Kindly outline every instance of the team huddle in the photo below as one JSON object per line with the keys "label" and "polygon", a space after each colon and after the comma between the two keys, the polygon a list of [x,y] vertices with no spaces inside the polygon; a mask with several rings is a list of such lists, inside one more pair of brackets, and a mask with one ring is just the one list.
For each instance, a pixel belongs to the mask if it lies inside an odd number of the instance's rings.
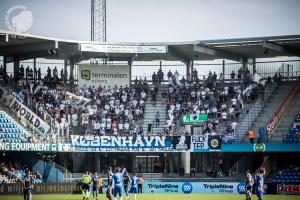
{"label": "team huddle", "polygon": [[[107,186],[106,197],[110,200],[112,200],[112,196],[116,200],[118,195],[121,200],[123,199],[123,190],[127,199],[130,200],[130,195],[133,194],[135,200],[137,193],[142,193],[142,185],[143,181],[142,176],[138,177],[136,172],[134,172],[132,177],[129,177],[128,173],[125,168],[121,169],[120,167],[115,168],[114,174],[112,171],[111,166],[108,170],[107,182]],[[93,193],[93,199],[98,199],[98,191],[103,194],[103,180],[97,176],[97,173],[94,173],[94,175],[92,178],[90,172],[87,171],[82,177],[81,182],[82,180],[82,190],[83,200],[88,200],[91,192]]]}

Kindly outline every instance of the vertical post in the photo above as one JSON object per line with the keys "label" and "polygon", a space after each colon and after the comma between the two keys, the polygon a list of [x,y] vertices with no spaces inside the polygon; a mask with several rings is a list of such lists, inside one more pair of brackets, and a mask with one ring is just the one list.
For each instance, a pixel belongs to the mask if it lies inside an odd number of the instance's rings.
{"label": "vertical post", "polygon": [[246,78],[246,72],[248,63],[248,59],[244,57],[243,60],[243,64],[242,62],[243,66],[242,64],[243,68],[243,79],[245,82]]}
{"label": "vertical post", "polygon": [[129,88],[132,84],[131,82],[132,80],[131,76],[132,72],[132,60],[131,58],[128,62],[129,70]]}
{"label": "vertical post", "polygon": [[36,64],[36,58],[33,59],[34,75],[34,83],[36,83],[36,71],[37,73]]}
{"label": "vertical post", "polygon": [[190,59],[187,63],[186,61],[186,76],[187,78],[186,77],[187,82],[192,82],[192,81],[191,66],[193,62],[191,62]]}
{"label": "vertical post", "polygon": [[257,73],[256,72],[256,58],[253,58],[253,74]]}
{"label": "vertical post", "polygon": [[15,56],[14,57],[13,59],[14,63],[14,77],[15,77],[19,78],[19,67],[20,61],[19,57]]}
{"label": "vertical post", "polygon": [[4,74],[7,73],[7,56],[3,56],[3,69],[4,71],[3,72]]}
{"label": "vertical post", "polygon": [[163,70],[162,69],[162,61],[160,61],[159,64],[159,69]]}
{"label": "vertical post", "polygon": [[225,60],[222,60],[222,69],[223,77],[225,77]]}
{"label": "vertical post", "polygon": [[182,152],[181,155],[181,166],[184,167],[184,173],[186,174],[190,173],[190,161],[191,159],[190,152]]}
{"label": "vertical post", "polygon": [[64,69],[63,80],[65,86],[67,83],[67,76],[68,72],[67,74],[68,59],[65,59],[64,62]]}
{"label": "vertical post", "polygon": [[70,61],[70,71],[69,84],[72,89],[74,85],[74,70],[75,60],[73,57]]}

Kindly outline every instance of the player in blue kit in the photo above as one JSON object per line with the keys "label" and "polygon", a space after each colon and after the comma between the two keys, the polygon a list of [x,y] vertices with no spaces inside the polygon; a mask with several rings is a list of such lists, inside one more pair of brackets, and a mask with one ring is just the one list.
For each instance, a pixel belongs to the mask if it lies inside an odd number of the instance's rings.
{"label": "player in blue kit", "polygon": [[[131,186],[129,192],[131,194],[134,193],[134,200],[136,200],[136,195],[138,192],[138,181],[139,177],[138,179],[137,174],[135,171],[134,174],[132,178],[131,179]],[[129,200],[130,200],[130,195],[129,196]]]}
{"label": "player in blue kit", "polygon": [[113,173],[112,178],[109,184],[109,188],[107,189],[110,189],[113,185],[114,187],[114,192],[113,190],[114,200],[116,200],[117,195],[119,195],[120,199],[121,200],[123,199],[122,193],[123,189],[123,177],[125,170],[124,168],[122,171],[123,172],[120,172],[120,168],[118,167],[117,167],[114,174]]}
{"label": "player in blue kit", "polygon": [[259,171],[259,174],[257,176],[257,187],[256,194],[259,200],[262,200],[263,199],[263,195],[264,191],[263,192],[264,179],[263,177],[265,173],[265,171],[262,167]]}

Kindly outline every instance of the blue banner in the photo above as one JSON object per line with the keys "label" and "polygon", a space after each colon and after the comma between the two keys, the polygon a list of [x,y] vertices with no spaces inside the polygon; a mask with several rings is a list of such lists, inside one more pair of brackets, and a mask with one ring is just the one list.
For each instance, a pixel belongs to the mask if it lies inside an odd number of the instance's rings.
{"label": "blue banner", "polygon": [[143,192],[148,193],[161,193],[166,194],[170,193],[175,194],[209,194],[243,194],[245,190],[245,183],[233,182],[179,182],[145,182],[143,185]]}

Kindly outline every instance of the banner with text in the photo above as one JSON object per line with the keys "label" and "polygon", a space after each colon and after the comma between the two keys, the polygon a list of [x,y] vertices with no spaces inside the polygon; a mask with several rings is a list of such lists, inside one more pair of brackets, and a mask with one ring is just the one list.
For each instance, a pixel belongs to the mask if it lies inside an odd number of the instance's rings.
{"label": "banner with text", "polygon": [[134,137],[130,136],[126,137],[117,136],[89,136],[71,135],[71,144],[59,144],[58,151],[67,152],[129,152],[181,152],[190,151],[190,136],[169,136],[165,137],[155,136],[147,136],[143,137],[139,136]]}
{"label": "banner with text", "polygon": [[38,143],[2,143],[1,141],[0,146],[0,151],[30,151],[55,152],[57,151],[57,144]]}
{"label": "banner with text", "polygon": [[88,87],[93,86],[98,87],[99,85],[104,86],[109,86],[114,87],[115,85],[119,86],[123,86],[123,87],[130,84],[130,70],[128,65],[98,65],[82,64],[78,66],[79,74],[79,78],[78,83],[80,87],[84,87],[84,86]]}
{"label": "banner with text", "polygon": [[123,45],[103,44],[89,44],[83,43],[79,46],[81,47],[81,51],[93,52],[110,53],[167,53],[167,47],[164,45]]}
{"label": "banner with text", "polygon": [[198,125],[202,122],[207,120],[208,116],[207,114],[183,114],[181,117],[181,123],[185,125]]}
{"label": "banner with text", "polygon": [[193,135],[195,136],[191,136],[191,151],[198,150],[221,150],[221,138],[217,135]]}
{"label": "banner with text", "polygon": [[34,129],[43,134],[45,134],[49,131],[50,127],[48,124],[39,117],[23,104],[19,101],[15,99],[14,98],[11,104],[9,108],[18,113],[16,114],[20,116],[23,118],[30,124],[31,124]]}
{"label": "banner with text", "polygon": [[243,183],[233,182],[220,182],[216,183],[212,182],[146,182],[143,186],[143,192],[148,193],[178,194],[182,193],[187,194],[200,194],[198,193],[205,194],[242,194],[244,191],[245,187]]}

